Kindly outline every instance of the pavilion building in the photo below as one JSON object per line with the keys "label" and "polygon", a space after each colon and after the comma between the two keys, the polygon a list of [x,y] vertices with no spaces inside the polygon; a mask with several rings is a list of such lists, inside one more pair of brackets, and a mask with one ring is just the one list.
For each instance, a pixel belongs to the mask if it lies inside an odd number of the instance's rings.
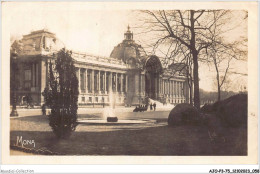
{"label": "pavilion building", "polygon": [[[124,105],[128,106],[142,104],[144,103],[146,97],[162,102],[171,103],[184,103],[189,101],[189,90],[186,77],[183,73],[179,73],[173,76],[171,72],[168,68],[163,68],[160,59],[155,55],[146,55],[144,49],[134,41],[133,34],[128,26],[128,28],[124,35],[124,40],[113,49],[109,57],[96,56],[91,54],[72,51],[72,58],[74,59],[77,70],[77,75],[79,82],[79,95],[78,102],[80,106],[89,105],[100,105],[109,103],[109,93],[112,92],[117,96],[115,101],[117,105]],[[17,56],[16,60],[18,66],[16,74],[17,90],[17,103],[21,105],[23,104],[25,96],[30,95],[35,105],[39,105],[43,104],[44,100],[42,93],[48,84],[48,66],[49,60],[54,59],[54,54],[65,46],[60,40],[58,40],[55,34],[47,30],[38,30],[26,35],[19,41],[15,41],[11,46],[11,50],[17,52]]]}

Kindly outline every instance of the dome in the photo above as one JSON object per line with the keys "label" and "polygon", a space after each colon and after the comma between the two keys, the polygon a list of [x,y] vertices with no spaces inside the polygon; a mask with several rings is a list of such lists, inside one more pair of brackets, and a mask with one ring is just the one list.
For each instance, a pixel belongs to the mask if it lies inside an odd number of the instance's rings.
{"label": "dome", "polygon": [[118,59],[123,61],[123,62],[128,64],[130,60],[131,60],[132,63],[133,61],[132,59],[136,59],[135,60],[134,62],[139,63],[145,62],[146,56],[145,52],[141,45],[138,45],[133,39],[133,34],[130,30],[130,28],[128,25],[128,29],[126,33],[124,34],[125,38],[122,43],[119,44],[115,47],[114,48],[110,55],[110,57]]}

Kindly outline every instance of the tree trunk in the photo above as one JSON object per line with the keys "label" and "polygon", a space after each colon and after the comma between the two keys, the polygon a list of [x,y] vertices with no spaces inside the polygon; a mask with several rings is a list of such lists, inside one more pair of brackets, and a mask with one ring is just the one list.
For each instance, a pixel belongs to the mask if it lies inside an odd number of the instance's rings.
{"label": "tree trunk", "polygon": [[195,23],[194,16],[194,10],[191,10],[190,15],[191,13],[190,17],[191,27],[190,29],[191,33],[190,48],[192,53],[193,63],[193,70],[194,88],[194,105],[199,111],[200,109],[200,100],[199,87],[199,83],[198,66],[198,50],[197,52],[196,47],[195,40],[196,42],[195,35],[196,37],[194,23]]}
{"label": "tree trunk", "polygon": [[217,101],[220,101],[221,97],[220,95],[221,91],[220,80],[218,66],[217,65],[216,54],[214,54],[213,59],[216,71],[217,86],[218,92],[218,96]]}
{"label": "tree trunk", "polygon": [[221,97],[220,95],[221,91],[220,82],[218,69],[216,66],[217,78],[217,83],[218,93],[218,97],[217,101],[220,101]]}
{"label": "tree trunk", "polygon": [[189,87],[190,93],[190,104],[193,105],[193,89],[192,91],[193,87],[193,84],[191,79],[191,82],[189,83],[191,83]]}
{"label": "tree trunk", "polygon": [[219,84],[218,86],[218,101],[222,100],[221,99],[221,92]]}
{"label": "tree trunk", "polygon": [[194,80],[194,106],[198,109],[200,109],[200,101],[199,86],[199,82],[198,67],[198,56],[195,52],[195,54],[193,54],[194,67],[193,72],[194,78],[193,76]]}

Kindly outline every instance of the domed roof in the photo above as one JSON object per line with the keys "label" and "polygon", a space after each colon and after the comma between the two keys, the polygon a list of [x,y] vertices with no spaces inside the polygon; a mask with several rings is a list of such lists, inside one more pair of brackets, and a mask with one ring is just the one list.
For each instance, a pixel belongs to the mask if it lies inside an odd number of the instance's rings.
{"label": "domed roof", "polygon": [[110,57],[119,59],[126,63],[128,63],[129,60],[134,59],[136,60],[134,61],[138,63],[145,62],[144,59],[146,59],[146,55],[144,50],[141,45],[138,45],[133,39],[133,34],[130,30],[130,28],[128,25],[128,29],[126,33],[124,34],[125,38],[122,43],[119,44],[115,47],[114,48],[110,55]]}

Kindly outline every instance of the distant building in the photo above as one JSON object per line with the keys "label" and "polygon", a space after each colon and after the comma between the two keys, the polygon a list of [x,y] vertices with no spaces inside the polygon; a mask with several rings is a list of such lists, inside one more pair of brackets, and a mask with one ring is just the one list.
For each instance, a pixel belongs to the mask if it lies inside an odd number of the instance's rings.
{"label": "distant building", "polygon": [[[85,53],[73,52],[72,56],[75,61],[75,65],[77,68],[77,76],[79,80],[79,97],[78,101],[80,105],[105,104],[109,103],[109,92],[112,91],[116,96],[116,105],[133,105],[142,104],[147,96],[148,97],[162,102],[173,103],[184,103],[188,101],[189,93],[188,87],[185,76],[180,73],[173,76],[168,69],[163,68],[159,58],[155,55],[146,55],[144,50],[141,45],[136,44],[133,38],[133,34],[128,26],[128,29],[124,35],[124,40],[112,50],[110,57],[105,57],[97,56]],[[22,40],[13,42],[11,50],[17,52],[17,57],[18,69],[16,73],[18,104],[23,104],[23,100],[26,95],[30,95],[35,105],[40,105],[45,101],[41,94],[48,83],[48,63],[50,59],[54,59],[54,54],[65,46],[57,39],[55,34],[45,30],[39,30],[23,36]]]}

